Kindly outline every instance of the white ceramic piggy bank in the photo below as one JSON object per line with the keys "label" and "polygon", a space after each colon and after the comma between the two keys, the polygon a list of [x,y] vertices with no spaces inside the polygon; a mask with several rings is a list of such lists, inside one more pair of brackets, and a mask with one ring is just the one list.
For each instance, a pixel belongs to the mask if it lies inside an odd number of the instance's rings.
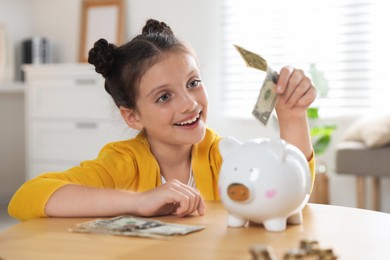
{"label": "white ceramic piggy bank", "polygon": [[311,187],[311,176],[307,160],[301,151],[294,146],[280,139],[253,139],[243,144],[230,137],[220,140],[219,148],[223,159],[218,184],[222,203],[229,213],[228,225],[232,227],[242,227],[249,221],[263,224],[267,231],[285,231],[286,223],[297,224],[302,223],[302,210],[309,198]]}

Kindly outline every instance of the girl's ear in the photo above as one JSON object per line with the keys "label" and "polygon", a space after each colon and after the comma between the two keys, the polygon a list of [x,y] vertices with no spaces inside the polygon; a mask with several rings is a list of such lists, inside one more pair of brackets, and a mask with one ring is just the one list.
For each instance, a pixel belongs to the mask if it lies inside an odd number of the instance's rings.
{"label": "girl's ear", "polygon": [[142,130],[144,127],[140,120],[139,115],[134,109],[131,109],[121,106],[119,108],[122,117],[129,127],[130,127],[137,130]]}

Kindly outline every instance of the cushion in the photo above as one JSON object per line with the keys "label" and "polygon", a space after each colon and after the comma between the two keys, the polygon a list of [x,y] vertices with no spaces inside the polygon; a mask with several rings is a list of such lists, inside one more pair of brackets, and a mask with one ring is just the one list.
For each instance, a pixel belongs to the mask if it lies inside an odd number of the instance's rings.
{"label": "cushion", "polygon": [[337,144],[336,155],[335,169],[338,174],[350,174],[354,175],[365,176],[369,175],[381,177],[390,176],[390,159],[390,146],[382,147],[374,149],[367,149],[366,145],[362,142],[352,141],[345,141]]}
{"label": "cushion", "polygon": [[359,141],[364,143],[367,147],[371,148],[375,148],[385,146],[390,144],[390,113],[388,114],[372,116],[365,116],[361,118],[354,121],[346,130],[342,139],[348,141]]}

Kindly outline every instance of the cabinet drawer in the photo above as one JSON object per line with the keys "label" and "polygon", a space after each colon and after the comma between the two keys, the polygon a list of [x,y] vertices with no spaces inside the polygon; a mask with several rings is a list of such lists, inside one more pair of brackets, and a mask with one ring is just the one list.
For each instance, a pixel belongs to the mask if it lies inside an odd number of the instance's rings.
{"label": "cabinet drawer", "polygon": [[126,131],[120,125],[116,126],[110,123],[105,123],[89,121],[50,123],[42,122],[33,122],[31,125],[31,138],[29,154],[30,160],[36,160],[46,162],[60,162],[75,161],[79,162],[84,160],[88,160],[96,158],[99,152],[104,145],[110,142],[126,139],[125,135]]}
{"label": "cabinet drawer", "polygon": [[93,77],[89,77],[73,79],[68,79],[59,77],[55,80],[43,80],[34,82],[28,86],[28,102],[30,117],[37,118],[79,118],[102,119],[110,118],[114,109],[117,109],[109,94],[105,90],[103,81]]}

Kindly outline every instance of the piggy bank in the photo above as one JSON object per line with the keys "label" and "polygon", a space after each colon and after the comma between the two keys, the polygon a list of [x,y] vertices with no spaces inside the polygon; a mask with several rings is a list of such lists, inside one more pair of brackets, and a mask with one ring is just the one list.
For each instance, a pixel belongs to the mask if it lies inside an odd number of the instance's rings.
{"label": "piggy bank", "polygon": [[219,147],[223,162],[221,166],[218,187],[222,203],[228,212],[228,226],[235,227],[245,226],[248,221],[263,224],[266,230],[278,232],[286,230],[286,223],[297,224],[302,223],[302,210],[309,198],[311,187],[311,175],[307,160],[301,151],[294,146],[280,139],[255,139],[242,143],[230,137],[220,140]]}

